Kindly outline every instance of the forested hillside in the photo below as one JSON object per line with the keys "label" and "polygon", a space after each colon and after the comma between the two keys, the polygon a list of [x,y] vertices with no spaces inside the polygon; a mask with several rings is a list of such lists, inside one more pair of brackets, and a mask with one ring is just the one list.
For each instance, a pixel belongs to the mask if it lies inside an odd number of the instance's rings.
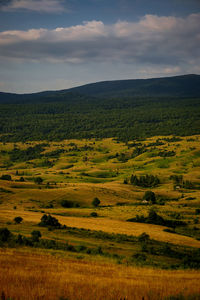
{"label": "forested hillside", "polygon": [[[200,81],[200,76],[193,75],[178,77],[146,80],[118,81],[93,84],[69,90],[53,92],[47,92],[25,95],[8,94],[0,93],[0,133],[2,141],[14,141],[37,140],[45,139],[50,140],[58,140],[74,138],[94,138],[115,137],[125,141],[136,138],[140,138],[158,135],[191,135],[200,133],[200,83],[198,86],[198,81]],[[141,95],[135,95],[134,90],[140,91]],[[143,92],[149,92],[148,96],[142,96]],[[182,87],[184,96],[180,96]],[[167,89],[170,95],[167,97]]]}

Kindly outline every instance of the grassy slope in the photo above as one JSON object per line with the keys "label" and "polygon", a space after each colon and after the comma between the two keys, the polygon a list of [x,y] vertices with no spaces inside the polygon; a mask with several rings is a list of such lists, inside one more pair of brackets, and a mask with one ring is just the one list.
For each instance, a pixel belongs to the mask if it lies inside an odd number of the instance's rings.
{"label": "grassy slope", "polygon": [[[29,236],[32,230],[40,230],[44,238],[65,242],[67,241],[74,245],[83,245],[94,248],[100,246],[107,252],[116,253],[125,257],[120,262],[129,264],[131,255],[140,252],[141,248],[138,244],[124,243],[100,239],[71,234],[67,231],[49,231],[45,228],[39,228],[37,224],[44,212],[54,214],[61,223],[71,227],[99,230],[110,233],[121,233],[137,236],[144,232],[148,233],[152,239],[182,246],[200,248],[199,233],[200,229],[199,218],[195,211],[200,205],[200,189],[188,189],[174,190],[172,181],[169,177],[175,174],[184,176],[184,180],[189,180],[196,183],[200,182],[200,161],[199,142],[200,136],[182,138],[178,141],[165,141],[166,137],[154,137],[140,142],[139,148],[145,145],[148,151],[134,158],[130,158],[130,155],[135,148],[111,139],[97,140],[74,140],[50,143],[46,145],[43,154],[62,149],[66,151],[57,157],[48,157],[48,161],[53,162],[51,167],[43,166],[44,158],[38,158],[27,161],[22,160],[11,162],[8,152],[16,147],[22,150],[40,143],[36,142],[30,142],[26,144],[18,143],[14,145],[13,143],[0,144],[0,175],[7,174],[12,175],[12,181],[0,180],[0,227],[7,227],[14,233]],[[157,175],[162,182],[159,186],[151,189],[159,197],[165,199],[165,205],[153,205],[157,212],[165,218],[181,220],[187,222],[187,233],[184,228],[178,235],[162,231],[166,227],[160,226],[126,222],[127,219],[143,214],[147,215],[149,210],[153,206],[145,205],[141,205],[143,195],[148,189],[127,184],[123,184],[124,179],[130,177],[132,173],[139,175],[150,174]],[[147,265],[151,265],[151,260],[165,267],[171,264],[179,263],[178,259],[150,256],[147,261]],[[122,295],[118,290],[117,286],[122,279],[117,277],[113,284],[113,292],[123,296],[132,292],[128,280],[124,278],[125,291],[121,286]],[[60,255],[68,255],[74,259],[80,256],[86,261],[93,259],[103,261],[113,262],[112,258],[106,257],[92,257],[86,254],[60,253]],[[106,289],[100,283],[101,274],[98,265],[96,273],[96,283],[99,300]],[[158,295],[167,295],[175,293],[175,286],[168,290],[164,288],[165,283],[160,279]],[[81,207],[64,208],[60,205],[62,200],[69,200],[74,203],[78,203]],[[154,154],[164,150],[177,152],[175,156],[163,158]],[[94,209],[91,204],[94,197],[98,197],[101,201],[100,207]],[[15,225],[12,220],[16,216],[22,216],[24,220],[21,225]],[[171,285],[179,278],[183,278],[183,273],[173,273]],[[192,282],[188,280],[189,294],[192,286],[196,294],[195,281],[196,272]],[[34,183],[33,178],[40,176],[45,180],[40,186]],[[9,268],[12,273],[16,262],[8,255],[7,260],[11,262]],[[120,153],[125,153],[128,159],[125,163],[119,160]],[[47,281],[43,293],[49,295],[50,281]],[[163,145],[147,146],[155,142],[159,138],[163,141]],[[74,293],[73,278],[71,292],[65,290],[64,295],[69,296]],[[94,211],[98,213],[99,218],[91,218],[90,214]],[[149,287],[153,283],[148,277],[146,283]],[[21,176],[25,177],[25,182],[18,182]],[[83,266],[88,265],[79,261],[76,265]],[[109,266],[114,273],[117,267]],[[20,267],[17,263],[18,272],[23,272]],[[130,278],[132,278],[135,270],[131,270]],[[17,289],[17,294],[22,292],[23,288]],[[144,295],[149,294],[149,288],[146,289]],[[136,294],[138,295],[140,288],[136,288]],[[91,147],[84,150],[85,145]],[[30,257],[28,256],[26,261],[27,265]],[[184,272],[185,276],[192,273]],[[84,294],[84,288],[79,291]],[[57,253],[53,249],[50,253]],[[1,252],[1,259],[5,258]],[[172,273],[165,273],[170,277]],[[177,292],[182,290],[181,285]],[[108,295],[108,300],[113,298]],[[145,276],[142,272],[139,276]],[[84,273],[82,280],[86,278]],[[10,295],[14,295],[12,289]],[[34,292],[40,293],[39,289]],[[186,238],[185,234],[191,236]],[[39,257],[36,261],[43,259]],[[56,270],[62,273],[61,269]],[[49,208],[50,203],[53,207]]]}
{"label": "grassy slope", "polygon": [[191,299],[199,299],[200,288],[199,285],[199,271],[169,271],[140,268],[112,265],[106,263],[81,261],[70,259],[51,257],[48,253],[40,252],[34,254],[30,253],[12,250],[0,251],[0,264],[5,272],[0,272],[0,283],[6,296],[23,300],[28,300],[43,299],[54,300],[62,297],[65,299],[83,299],[87,300],[96,299],[98,300],[103,299],[107,300],[116,299],[133,299],[138,300],[142,299],[157,300],[165,299],[166,296],[182,294],[183,296],[193,295],[197,296]]}
{"label": "grassy slope", "polygon": [[[132,152],[134,148],[128,148],[126,144],[118,143],[111,139],[96,141],[77,140],[65,141],[58,143],[51,143],[45,149],[45,153],[51,152],[57,149],[63,149],[67,151],[56,158],[47,158],[53,163],[53,167],[41,167],[41,162],[44,158],[28,161],[16,161],[9,167],[9,154],[1,152],[0,159],[0,175],[5,174],[11,174],[13,181],[0,180],[1,211],[11,209],[15,206],[18,208],[12,212],[18,213],[18,210],[35,210],[61,214],[66,214],[72,216],[89,216],[94,209],[90,206],[94,197],[98,197],[101,201],[101,206],[97,209],[99,216],[111,219],[120,220],[124,221],[139,214],[147,215],[150,206],[140,205],[145,191],[150,189],[123,184],[124,178],[129,178],[133,173],[137,175],[151,174],[156,175],[160,178],[161,184],[157,187],[151,188],[158,196],[166,199],[164,206],[156,205],[154,206],[162,216],[172,218],[173,212],[178,212],[181,219],[192,223],[195,216],[195,209],[199,207],[199,202],[200,190],[196,189],[188,190],[179,190],[175,191],[173,187],[173,182],[169,179],[170,175],[181,174],[184,176],[184,180],[189,180],[198,184],[200,167],[199,136],[191,138],[184,138],[180,141],[174,142],[169,142],[162,140],[165,145],[151,147],[147,147],[148,152],[131,159],[126,162],[122,162],[117,159],[112,157],[123,152],[127,155]],[[63,209],[60,204],[63,199],[78,203],[82,207]],[[177,152],[175,156],[164,158],[155,155],[155,153],[164,150]],[[14,148],[12,143],[0,144],[0,150],[9,151]],[[39,186],[33,182],[33,178],[40,176],[44,179],[43,184]],[[28,144],[16,144],[21,150],[37,144],[33,142]],[[147,145],[156,141],[157,137],[140,142],[143,145]],[[85,145],[90,146],[89,151],[82,150]],[[25,178],[25,182],[16,181],[22,176]],[[71,143],[77,144],[75,150],[73,150],[74,146],[70,146]],[[53,204],[54,209],[48,208],[49,204]],[[126,206],[118,206],[119,203],[124,203]],[[48,181],[50,186],[45,186]],[[193,198],[193,200],[187,200],[187,198]]]}

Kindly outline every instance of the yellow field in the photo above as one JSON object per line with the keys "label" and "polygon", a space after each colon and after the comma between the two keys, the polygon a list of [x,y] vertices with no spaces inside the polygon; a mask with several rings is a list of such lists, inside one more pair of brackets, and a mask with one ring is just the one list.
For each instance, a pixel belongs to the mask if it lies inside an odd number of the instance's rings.
{"label": "yellow field", "polygon": [[143,299],[154,300],[163,300],[166,296],[177,295],[181,293],[185,296],[190,295],[196,295],[195,299],[199,299],[200,291],[199,281],[200,271],[170,271],[156,270],[144,268],[136,268],[98,263],[89,263],[85,261],[68,260],[54,257],[48,255],[15,251],[16,250],[0,250],[0,264],[3,271],[0,274],[0,292],[13,299],[28,300],[44,299],[45,300],[54,300],[62,298],[72,300],[94,300],[107,300],[130,299],[139,300]]}
{"label": "yellow field", "polygon": [[[126,222],[118,220],[114,220],[103,218],[89,218],[73,217],[69,217],[57,216],[57,218],[61,224],[71,227],[81,228],[93,230],[99,230],[110,233],[116,233],[129,235],[138,236],[144,232],[146,232],[151,238],[159,241],[168,242],[175,244],[200,248],[200,241],[196,240],[192,238],[176,234],[171,234],[162,230],[167,227],[156,225],[130,222]],[[19,215],[22,217],[25,222],[32,222],[38,224],[43,214],[39,213],[32,212],[18,211],[4,210],[0,212],[0,219],[7,221],[10,220]]]}

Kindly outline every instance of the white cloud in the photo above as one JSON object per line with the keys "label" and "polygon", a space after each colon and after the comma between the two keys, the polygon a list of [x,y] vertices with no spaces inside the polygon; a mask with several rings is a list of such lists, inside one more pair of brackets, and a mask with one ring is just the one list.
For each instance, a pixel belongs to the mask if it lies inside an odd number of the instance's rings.
{"label": "white cloud", "polygon": [[26,10],[29,10],[44,13],[59,13],[64,11],[65,9],[63,5],[63,0],[13,0],[7,5],[2,7],[3,10],[6,11]]}
{"label": "white cloud", "polygon": [[100,21],[85,22],[80,25],[64,28],[57,28],[53,30],[43,29],[33,29],[26,31],[8,31],[0,32],[0,59],[5,60],[38,61],[61,62],[67,62],[76,64],[84,62],[116,62],[134,64],[165,66],[164,72],[167,74],[172,72],[177,73],[181,66],[193,66],[200,65],[200,57],[199,53],[200,45],[200,14],[192,14],[185,18],[167,17],[161,17],[153,15],[146,15],[137,22],[120,22],[110,25],[106,25]]}

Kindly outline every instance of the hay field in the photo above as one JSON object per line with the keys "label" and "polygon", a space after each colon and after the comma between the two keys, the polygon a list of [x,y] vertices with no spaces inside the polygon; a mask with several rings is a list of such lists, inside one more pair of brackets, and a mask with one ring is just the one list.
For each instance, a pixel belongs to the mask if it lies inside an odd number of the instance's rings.
{"label": "hay field", "polygon": [[42,299],[47,300],[66,299],[73,300],[79,300],[83,299],[88,300],[94,299],[99,300],[105,299],[106,300],[130,299],[139,300],[143,299],[154,300],[162,300],[169,296],[175,296],[181,294],[186,297],[189,295],[196,295],[193,299],[199,299],[200,291],[199,281],[200,271],[172,271],[156,270],[144,268],[137,268],[98,263],[93,262],[92,264],[86,261],[68,260],[54,257],[48,254],[37,253],[29,253],[21,251],[9,250],[0,250],[0,264],[3,271],[0,274],[0,290],[3,291],[6,297],[11,297],[11,299],[30,300]]}

